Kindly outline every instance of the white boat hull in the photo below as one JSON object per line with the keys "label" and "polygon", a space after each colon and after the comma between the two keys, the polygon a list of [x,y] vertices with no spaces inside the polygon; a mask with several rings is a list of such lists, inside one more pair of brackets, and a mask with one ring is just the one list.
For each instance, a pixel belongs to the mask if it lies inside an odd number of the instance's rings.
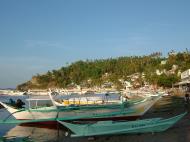
{"label": "white boat hull", "polygon": [[[8,120],[9,116],[13,116],[16,119],[22,120],[26,120],[45,119],[64,118],[64,120],[81,119],[87,119],[106,118],[111,119],[115,117],[119,118],[120,117],[131,117],[136,116],[134,117],[140,116],[147,112],[154,104],[159,98],[155,98],[157,99],[150,100],[144,101],[146,102],[141,102],[135,105],[128,108],[124,108],[120,107],[116,108],[110,108],[90,109],[66,109],[68,110],[62,109],[56,109],[58,108],[54,106],[50,107],[46,107],[34,109],[27,109],[19,110],[11,107],[1,102],[0,102],[7,110],[10,114],[7,118]],[[119,113],[121,112],[128,112],[126,113]],[[118,113],[113,115],[111,113]]]}
{"label": "white boat hull", "polygon": [[[0,102],[1,105],[5,107],[4,108],[9,112],[9,115],[4,119],[9,119],[12,115],[15,119],[22,120],[38,119],[43,119],[56,118],[57,114],[57,112],[55,111],[49,112],[51,111],[46,111],[46,108],[30,109],[25,110],[25,109],[22,110],[16,109],[7,105],[4,103]],[[54,107],[46,107],[49,109],[57,109]]]}

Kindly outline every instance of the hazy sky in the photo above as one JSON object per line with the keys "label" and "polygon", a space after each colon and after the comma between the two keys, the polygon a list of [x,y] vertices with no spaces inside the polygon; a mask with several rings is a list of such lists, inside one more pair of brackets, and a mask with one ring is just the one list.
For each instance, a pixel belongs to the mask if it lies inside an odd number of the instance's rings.
{"label": "hazy sky", "polygon": [[123,56],[140,55],[149,54],[156,51],[160,51],[166,55],[170,50],[183,51],[190,48],[190,0],[29,0],[0,0],[0,88],[10,87],[14,87],[18,84],[30,79],[34,74],[47,72],[48,70],[57,69],[79,59],[90,59],[105,58]]}

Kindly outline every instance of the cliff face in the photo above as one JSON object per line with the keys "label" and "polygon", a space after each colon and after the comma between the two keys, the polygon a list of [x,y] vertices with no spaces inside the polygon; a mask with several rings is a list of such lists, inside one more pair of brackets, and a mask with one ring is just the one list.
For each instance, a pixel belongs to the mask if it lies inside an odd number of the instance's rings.
{"label": "cliff face", "polygon": [[52,81],[52,82],[43,83],[39,81],[37,76],[33,76],[31,80],[19,85],[18,85],[16,89],[19,90],[26,91],[30,89],[41,89],[56,88],[57,87],[55,83],[55,82]]}
{"label": "cliff face", "polygon": [[33,84],[39,85],[38,80],[36,76],[33,76],[30,82]]}
{"label": "cliff face", "polygon": [[29,80],[28,82],[18,85],[16,89],[22,91],[28,91],[26,90],[30,89],[30,85],[31,87],[30,82]]}

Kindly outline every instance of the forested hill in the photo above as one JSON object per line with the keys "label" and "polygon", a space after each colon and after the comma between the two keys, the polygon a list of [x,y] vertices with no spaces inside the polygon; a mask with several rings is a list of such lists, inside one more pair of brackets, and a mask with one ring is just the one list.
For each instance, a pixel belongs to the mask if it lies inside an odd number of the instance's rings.
{"label": "forested hill", "polygon": [[168,57],[162,57],[160,52],[157,52],[150,55],[144,56],[139,56],[123,57],[98,60],[94,60],[78,61],[57,70],[48,71],[48,72],[44,74],[33,76],[31,80],[27,82],[17,86],[17,89],[22,90],[32,89],[36,88],[42,89],[55,87],[58,88],[65,88],[75,84],[87,87],[92,87],[97,86],[99,87],[106,82],[110,82],[116,86],[116,87],[120,88],[124,87],[121,80],[127,81],[131,81],[130,75],[136,73],[143,74],[144,77],[141,76],[138,80],[142,86],[146,81],[151,84],[155,84],[166,87],[171,87],[171,84],[177,82],[180,77],[180,72],[190,68],[190,52],[186,51],[187,52],[182,52],[176,53],[172,52],[168,54]]}

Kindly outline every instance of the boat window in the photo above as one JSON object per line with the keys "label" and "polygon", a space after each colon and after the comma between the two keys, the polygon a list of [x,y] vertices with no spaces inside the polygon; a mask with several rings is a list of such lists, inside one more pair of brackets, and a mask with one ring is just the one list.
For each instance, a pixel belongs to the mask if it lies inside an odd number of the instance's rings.
{"label": "boat window", "polygon": [[49,100],[28,100],[29,108],[34,108],[47,107],[53,106],[52,102]]}

